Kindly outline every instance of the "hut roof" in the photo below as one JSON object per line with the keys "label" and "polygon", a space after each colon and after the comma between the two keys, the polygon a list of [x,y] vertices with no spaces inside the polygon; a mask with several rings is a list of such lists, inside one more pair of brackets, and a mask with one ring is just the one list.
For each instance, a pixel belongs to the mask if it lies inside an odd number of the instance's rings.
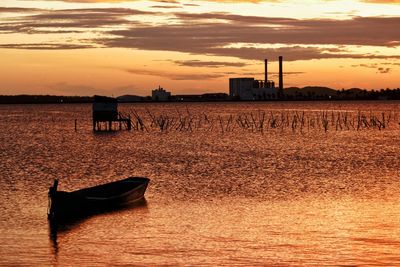
{"label": "hut roof", "polygon": [[115,98],[103,96],[95,95],[94,98],[94,102],[97,103],[116,103],[117,101],[117,99]]}

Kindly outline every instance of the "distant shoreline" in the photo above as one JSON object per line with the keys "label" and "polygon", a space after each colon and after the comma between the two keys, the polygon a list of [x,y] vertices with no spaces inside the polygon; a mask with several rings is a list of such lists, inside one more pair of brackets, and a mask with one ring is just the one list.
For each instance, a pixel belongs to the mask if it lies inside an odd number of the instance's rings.
{"label": "distant shoreline", "polygon": [[[228,94],[222,93],[210,93],[198,95],[177,95],[173,96],[167,101],[155,101],[149,96],[126,95],[117,97],[118,103],[168,103],[191,102],[267,102],[290,101],[362,101],[369,100],[373,101],[380,100],[400,100],[400,89],[389,89],[373,90],[369,91],[357,88],[337,90],[325,87],[309,87],[300,88],[294,87],[284,89],[284,93],[282,99],[271,99],[263,100],[243,101],[239,99],[232,99]],[[30,95],[24,94],[22,95],[0,95],[0,104],[58,104],[93,103],[94,96],[67,96],[45,95]]]}

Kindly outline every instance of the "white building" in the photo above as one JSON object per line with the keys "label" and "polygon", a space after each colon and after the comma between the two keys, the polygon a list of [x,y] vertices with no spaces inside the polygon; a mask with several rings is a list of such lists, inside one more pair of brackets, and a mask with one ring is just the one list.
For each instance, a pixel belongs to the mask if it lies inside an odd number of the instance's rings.
{"label": "white building", "polygon": [[171,97],[171,93],[167,91],[159,86],[159,88],[157,89],[152,90],[152,100],[155,101],[168,101]]}

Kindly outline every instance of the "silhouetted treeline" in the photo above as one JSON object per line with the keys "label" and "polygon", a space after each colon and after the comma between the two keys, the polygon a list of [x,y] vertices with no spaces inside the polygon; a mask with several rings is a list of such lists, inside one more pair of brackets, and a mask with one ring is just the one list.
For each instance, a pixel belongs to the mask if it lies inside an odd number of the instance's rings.
{"label": "silhouetted treeline", "polygon": [[324,87],[312,87],[308,87],[300,88],[295,87],[289,88],[284,89],[284,99],[289,100],[400,100],[400,88],[394,89],[368,90],[356,88],[349,89],[335,90],[330,88]]}
{"label": "silhouetted treeline", "polygon": [[[207,102],[226,101],[230,100],[228,94],[224,93],[204,93],[206,94],[196,95],[188,95],[190,94],[182,95],[173,95],[168,98],[168,102]],[[151,96],[145,96],[147,97],[132,95],[125,95],[117,97],[118,102],[126,102],[124,103],[131,102],[160,102],[155,100],[153,100]],[[161,102],[167,102],[165,101],[160,101]]]}
{"label": "silhouetted treeline", "polygon": [[225,93],[205,93],[207,94],[197,95],[181,95],[171,96],[171,101],[175,101],[192,102],[209,102],[228,101],[229,99],[229,95]]}

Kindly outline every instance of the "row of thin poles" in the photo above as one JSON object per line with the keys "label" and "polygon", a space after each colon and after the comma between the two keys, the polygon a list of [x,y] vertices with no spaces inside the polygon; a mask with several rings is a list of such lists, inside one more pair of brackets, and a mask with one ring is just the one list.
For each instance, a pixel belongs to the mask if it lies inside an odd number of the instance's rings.
{"label": "row of thin poles", "polygon": [[258,132],[263,133],[267,131],[277,130],[297,132],[303,132],[315,130],[320,130],[325,132],[332,131],[340,131],[383,130],[393,126],[400,127],[398,114],[394,111],[385,111],[380,113],[359,111],[355,112],[345,111],[293,111],[289,110],[275,111],[265,111],[261,110],[250,112],[241,112],[236,114],[224,115],[214,115],[203,112],[199,113],[193,113],[187,109],[183,111],[178,109],[174,112],[165,113],[157,112],[153,112],[147,109],[140,112],[132,108],[128,113],[132,119],[132,130],[147,132],[194,132],[198,131],[209,132],[216,131],[221,133],[239,131]]}

